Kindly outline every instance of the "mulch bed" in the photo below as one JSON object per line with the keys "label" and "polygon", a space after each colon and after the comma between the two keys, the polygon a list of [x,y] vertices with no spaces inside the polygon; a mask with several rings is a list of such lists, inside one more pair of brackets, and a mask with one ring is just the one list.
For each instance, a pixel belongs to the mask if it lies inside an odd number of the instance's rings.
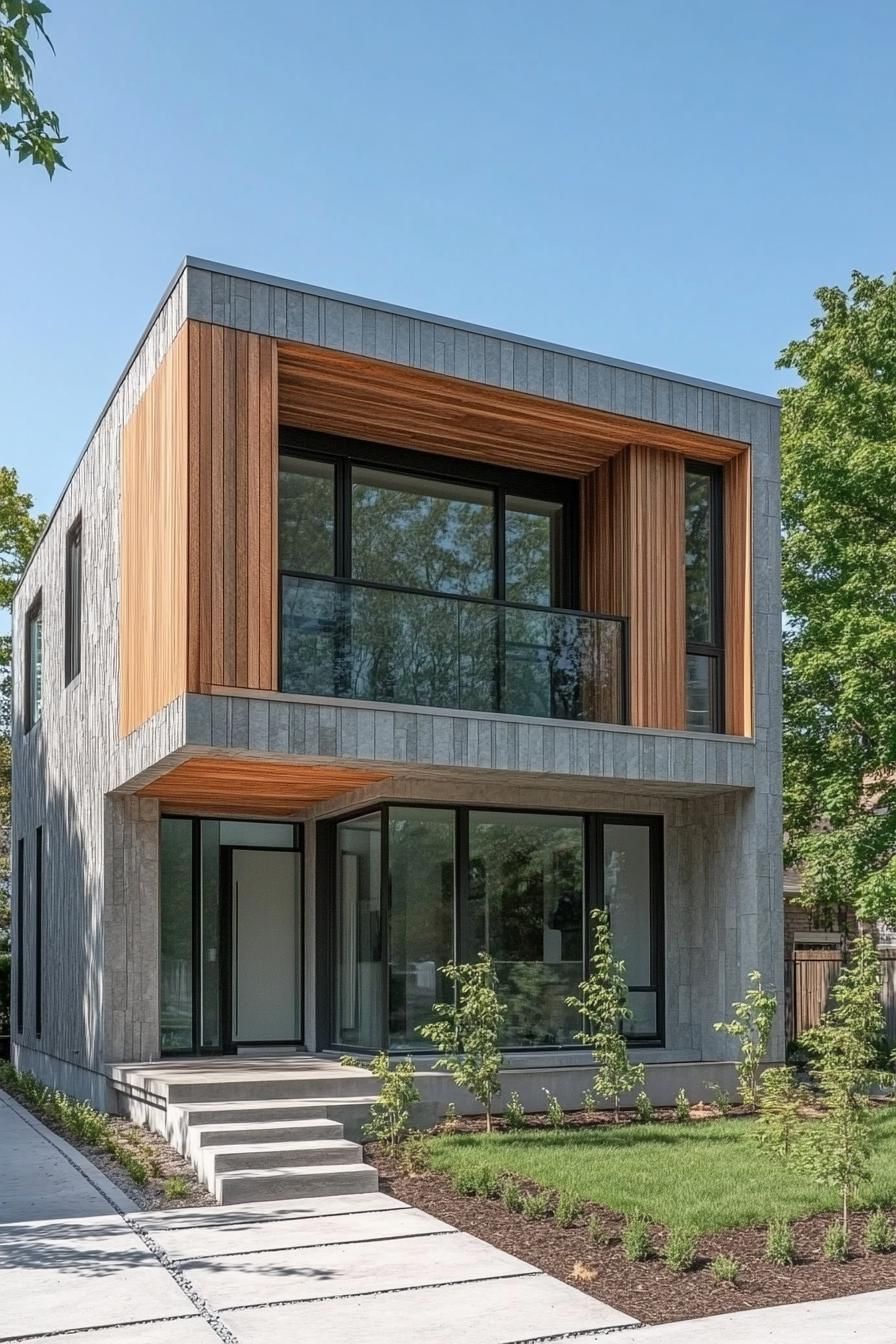
{"label": "mulch bed", "polygon": [[[584,1214],[571,1228],[562,1228],[552,1219],[533,1222],[507,1210],[500,1201],[458,1194],[447,1175],[432,1171],[413,1176],[404,1175],[376,1144],[367,1144],[364,1155],[379,1169],[381,1190],[491,1244],[650,1325],[761,1307],[822,1299],[896,1287],[896,1254],[869,1254],[862,1247],[867,1213],[852,1214],[850,1260],[840,1265],[822,1257],[822,1241],[833,1215],[817,1215],[793,1222],[798,1262],[790,1267],[778,1267],[765,1260],[765,1227],[731,1229],[701,1236],[697,1264],[693,1270],[674,1274],[657,1258],[634,1264],[625,1259],[619,1242],[624,1220],[618,1213],[587,1203]],[[736,1285],[717,1283],[709,1268],[710,1261],[721,1252],[738,1260],[743,1265]],[[595,1246],[588,1236],[588,1219],[597,1213],[610,1240],[607,1245]],[[535,1192],[538,1185],[517,1177],[522,1189]],[[662,1234],[658,1229],[653,1242],[660,1250]],[[457,1131],[480,1127],[460,1122]]]}

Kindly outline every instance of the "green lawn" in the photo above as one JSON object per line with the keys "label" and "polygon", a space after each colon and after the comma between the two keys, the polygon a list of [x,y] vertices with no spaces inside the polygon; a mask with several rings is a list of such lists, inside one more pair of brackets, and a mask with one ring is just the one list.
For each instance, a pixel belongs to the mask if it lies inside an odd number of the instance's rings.
{"label": "green lawn", "polygon": [[[817,1185],[806,1175],[784,1172],[780,1163],[760,1150],[753,1134],[751,1120],[730,1119],[681,1125],[663,1124],[559,1130],[531,1130],[487,1135],[483,1133],[437,1137],[432,1144],[433,1166],[449,1173],[486,1166],[498,1173],[509,1172],[624,1213],[642,1210],[655,1222],[668,1225],[691,1224],[700,1232],[767,1221],[772,1216],[792,1218],[837,1209],[837,1193]],[[896,1202],[896,1107],[879,1110],[872,1119],[876,1131],[871,1184],[862,1194],[864,1204]]]}

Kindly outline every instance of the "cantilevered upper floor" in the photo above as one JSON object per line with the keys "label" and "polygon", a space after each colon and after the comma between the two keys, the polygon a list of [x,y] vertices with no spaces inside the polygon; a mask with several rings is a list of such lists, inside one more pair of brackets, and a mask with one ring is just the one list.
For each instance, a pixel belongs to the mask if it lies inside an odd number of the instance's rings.
{"label": "cantilevered upper floor", "polygon": [[89,674],[117,746],[104,787],[115,788],[180,754],[216,750],[520,768],[520,742],[549,774],[563,755],[572,773],[608,775],[637,755],[638,778],[697,779],[737,786],[753,783],[752,747],[778,749],[780,616],[777,404],[774,400],[537,341],[188,258],[173,281],[98,425],[19,589],[15,617],[19,638],[17,729],[24,736]]}

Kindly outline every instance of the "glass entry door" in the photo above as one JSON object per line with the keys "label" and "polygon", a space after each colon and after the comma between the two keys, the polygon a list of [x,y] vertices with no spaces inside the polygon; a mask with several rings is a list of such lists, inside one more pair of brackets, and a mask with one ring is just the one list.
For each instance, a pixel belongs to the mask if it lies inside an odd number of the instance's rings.
{"label": "glass entry door", "polygon": [[301,983],[301,926],[299,914],[300,855],[292,851],[230,848],[223,868],[227,876],[225,887],[224,934],[229,947],[229,994],[225,1012],[226,1046],[233,1050],[244,1046],[293,1045],[301,1041],[302,988]]}

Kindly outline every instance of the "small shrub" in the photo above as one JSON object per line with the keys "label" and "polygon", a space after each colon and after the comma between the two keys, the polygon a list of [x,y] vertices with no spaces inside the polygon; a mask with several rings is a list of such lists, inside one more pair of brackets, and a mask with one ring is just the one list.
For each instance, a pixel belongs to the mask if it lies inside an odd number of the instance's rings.
{"label": "small shrub", "polygon": [[717,1281],[736,1285],[742,1266],[738,1260],[725,1254],[718,1254],[712,1261],[710,1265],[711,1272]]}
{"label": "small shrub", "polygon": [[441,1126],[442,1132],[449,1135],[453,1135],[457,1132],[459,1121],[455,1104],[452,1102],[447,1105]]}
{"label": "small shrub", "polygon": [[500,1179],[489,1167],[482,1167],[475,1173],[475,1193],[481,1197],[488,1199],[498,1198],[500,1190]]}
{"label": "small shrub", "polygon": [[512,1091],[504,1111],[504,1120],[509,1130],[518,1130],[524,1127],[526,1113],[518,1092]]}
{"label": "small shrub", "polygon": [[641,1091],[636,1098],[635,1107],[635,1118],[637,1123],[645,1124],[650,1123],[655,1119],[655,1109],[650,1099],[645,1091]]}
{"label": "small shrub", "polygon": [[640,1213],[635,1213],[626,1217],[621,1237],[621,1241],[624,1254],[629,1261],[638,1262],[648,1260],[653,1252],[650,1223],[646,1216]]}
{"label": "small shrub", "polygon": [[499,1192],[499,1197],[504,1206],[509,1212],[518,1213],[522,1211],[524,1195],[522,1190],[517,1181],[510,1176],[506,1176],[500,1181]]}
{"label": "small shrub", "polygon": [[383,1144],[394,1158],[407,1131],[411,1106],[421,1098],[414,1082],[416,1067],[410,1058],[393,1063],[384,1051],[369,1062],[368,1069],[381,1083],[380,1092],[370,1108],[370,1120],[362,1126],[362,1132]]}
{"label": "small shrub", "polygon": [[164,1187],[164,1197],[168,1200],[174,1200],[188,1196],[190,1193],[190,1184],[188,1180],[181,1176],[175,1176],[166,1181]]}
{"label": "small shrub", "polygon": [[688,1123],[690,1120],[690,1103],[684,1089],[680,1089],[676,1096],[674,1104],[675,1116],[676,1123]]}
{"label": "small shrub", "polygon": [[739,1044],[740,1059],[736,1067],[741,1099],[744,1104],[755,1108],[759,1093],[759,1080],[761,1065],[768,1049],[777,1008],[776,994],[764,989],[760,972],[754,969],[747,978],[753,987],[746,992],[744,1000],[733,1004],[733,1021],[714,1023],[714,1029],[730,1036]]}
{"label": "small shrub", "polygon": [[588,1225],[588,1236],[591,1242],[597,1246],[604,1246],[608,1244],[610,1240],[609,1234],[600,1216],[595,1214],[589,1218]]}
{"label": "small shrub", "polygon": [[546,1116],[550,1127],[555,1129],[564,1128],[567,1122],[567,1118],[562,1106],[556,1096],[550,1092],[547,1088],[543,1088],[547,1102],[546,1109]]}
{"label": "small shrub", "polygon": [[546,1190],[533,1194],[526,1194],[522,1195],[521,1212],[525,1218],[532,1221],[544,1219],[550,1216],[552,1191]]}
{"label": "small shrub", "polygon": [[463,1169],[454,1173],[452,1180],[453,1187],[458,1194],[465,1196],[474,1196],[479,1193],[478,1178],[479,1172],[474,1168],[467,1170]]}
{"label": "small shrub", "polygon": [[882,1253],[887,1253],[896,1249],[896,1225],[890,1217],[881,1209],[877,1209],[870,1214],[865,1228],[864,1243],[865,1247],[869,1252]]}
{"label": "small shrub", "polygon": [[787,1266],[795,1264],[795,1243],[792,1228],[786,1220],[780,1219],[774,1219],[769,1222],[767,1231],[766,1246],[766,1257],[770,1262],[780,1266]]}
{"label": "small shrub", "polygon": [[694,1267],[697,1249],[697,1236],[693,1229],[686,1227],[671,1228],[667,1235],[662,1254],[663,1261],[670,1270],[677,1273],[688,1271]]}
{"label": "small shrub", "polygon": [[849,1253],[848,1244],[848,1235],[840,1222],[830,1224],[823,1239],[822,1252],[826,1259],[836,1262],[845,1262],[848,1258]]}
{"label": "small shrub", "polygon": [[426,1135],[416,1131],[408,1134],[401,1143],[398,1153],[399,1166],[403,1174],[413,1176],[421,1173],[430,1169],[432,1165],[430,1143]]}
{"label": "small shrub", "polygon": [[708,1088],[713,1097],[712,1104],[718,1115],[723,1118],[729,1115],[733,1104],[733,1099],[730,1093],[724,1089],[717,1083],[711,1083]]}
{"label": "small shrub", "polygon": [[572,1226],[582,1215],[584,1211],[584,1203],[580,1198],[568,1193],[564,1193],[559,1196],[554,1213],[555,1220],[559,1226],[566,1228]]}

